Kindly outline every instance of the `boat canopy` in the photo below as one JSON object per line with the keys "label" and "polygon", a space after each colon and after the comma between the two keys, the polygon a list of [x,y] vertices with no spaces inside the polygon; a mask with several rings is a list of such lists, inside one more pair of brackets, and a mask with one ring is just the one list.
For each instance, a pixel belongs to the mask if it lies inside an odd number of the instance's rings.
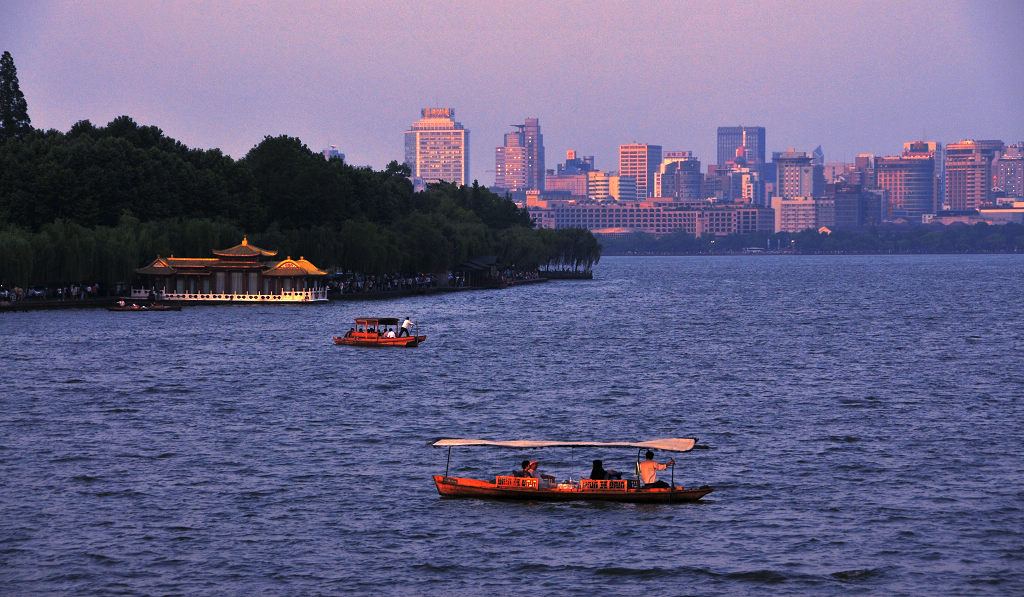
{"label": "boat canopy", "polygon": [[430,445],[437,447],[472,446],[485,446],[523,449],[561,447],[636,448],[645,448],[664,451],[683,452],[693,449],[697,438],[667,438],[638,442],[599,442],[577,441],[543,441],[525,440],[495,441],[476,439],[445,438],[434,441]]}

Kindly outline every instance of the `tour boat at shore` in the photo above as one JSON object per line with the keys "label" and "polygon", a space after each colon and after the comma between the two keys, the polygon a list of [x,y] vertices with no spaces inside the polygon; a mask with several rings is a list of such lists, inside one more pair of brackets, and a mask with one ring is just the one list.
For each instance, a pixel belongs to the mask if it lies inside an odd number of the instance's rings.
{"label": "tour boat at shore", "polygon": [[[440,497],[448,498],[481,498],[538,501],[607,501],[641,503],[662,503],[693,502],[712,492],[713,488],[706,485],[695,488],[685,488],[674,484],[674,465],[672,472],[672,481],[669,487],[642,487],[638,479],[588,479],[570,480],[559,483],[549,483],[541,479],[511,475],[497,475],[493,481],[449,476],[447,464],[445,474],[432,476]],[[648,449],[672,452],[688,452],[696,446],[696,438],[667,438],[640,442],[525,441],[493,441],[473,439],[441,439],[429,444],[438,447],[448,447],[448,463],[450,464],[451,448],[458,446],[486,446],[519,449],[534,449],[564,447],[577,448],[638,448],[638,465],[640,452]]]}
{"label": "tour boat at shore", "polygon": [[411,335],[399,337],[400,329],[400,321],[395,318],[356,318],[354,327],[343,336],[335,336],[333,339],[336,345],[349,345],[371,347],[415,347],[426,340],[426,335]]}

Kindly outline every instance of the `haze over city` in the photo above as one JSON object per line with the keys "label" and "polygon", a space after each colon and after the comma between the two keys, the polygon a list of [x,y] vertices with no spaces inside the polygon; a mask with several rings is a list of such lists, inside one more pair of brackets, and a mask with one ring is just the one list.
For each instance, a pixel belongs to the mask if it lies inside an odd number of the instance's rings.
{"label": "haze over city", "polygon": [[427,106],[447,106],[471,133],[471,177],[488,186],[494,181],[494,151],[511,125],[535,116],[543,127],[549,169],[571,149],[594,156],[597,168],[615,169],[620,143],[657,143],[667,150],[690,150],[706,164],[714,163],[717,126],[765,126],[769,153],[791,147],[807,152],[821,144],[828,161],[850,161],[859,153],[896,154],[907,140],[923,139],[949,143],[963,138],[1024,140],[1024,113],[1020,104],[1024,18],[1019,2],[920,2],[594,3],[506,2],[481,4],[437,3],[104,2],[98,3],[16,1],[0,4],[0,48],[12,53],[34,128],[66,130],[83,118],[101,126],[123,113],[195,148],[218,148],[239,159],[266,135],[294,135],[316,151],[335,144],[349,163],[380,168],[403,157],[403,133]]}

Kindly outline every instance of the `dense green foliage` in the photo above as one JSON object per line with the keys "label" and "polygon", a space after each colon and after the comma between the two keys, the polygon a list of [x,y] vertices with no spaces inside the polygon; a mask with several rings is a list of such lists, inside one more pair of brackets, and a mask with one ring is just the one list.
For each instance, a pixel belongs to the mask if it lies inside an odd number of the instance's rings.
{"label": "dense green foliage", "polygon": [[0,58],[0,141],[9,138],[20,138],[32,131],[27,109],[27,103],[20,89],[15,66],[11,54],[5,50]]}
{"label": "dense green foliage", "polygon": [[649,234],[637,233],[620,236],[601,236],[605,254],[673,254],[677,255],[698,254],[739,253],[752,249],[768,249],[799,253],[943,253],[1024,252],[1024,224],[1011,224],[992,226],[985,224],[970,225],[958,224],[947,226],[939,224],[915,226],[887,226],[855,231],[836,230],[829,234],[820,234],[814,229],[795,234],[785,233],[772,234],[766,232],[720,237],[696,237],[682,232],[657,238]]}
{"label": "dense green foliage", "polygon": [[383,171],[354,167],[339,159],[328,160],[289,136],[267,137],[239,161],[216,150],[195,150],[165,136],[157,126],[140,126],[124,115],[102,128],[83,120],[67,131],[33,131],[23,137],[0,140],[0,283],[26,285],[83,282],[109,286],[131,280],[133,270],[160,255],[207,257],[212,250],[232,247],[246,234],[252,244],[283,252],[281,256],[305,257],[321,267],[361,273],[412,273],[454,270],[472,256],[497,255],[501,266],[529,271],[542,266],[588,268],[598,261],[601,249],[590,232],[535,230],[527,212],[475,183],[471,187],[442,183],[414,193],[407,166],[393,162]]}

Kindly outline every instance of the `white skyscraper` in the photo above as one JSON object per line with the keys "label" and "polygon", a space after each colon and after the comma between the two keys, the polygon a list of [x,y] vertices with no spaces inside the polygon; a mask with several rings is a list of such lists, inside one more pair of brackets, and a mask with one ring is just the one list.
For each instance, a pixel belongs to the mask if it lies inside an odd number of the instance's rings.
{"label": "white skyscraper", "polygon": [[405,132],[405,162],[411,169],[412,179],[416,190],[423,190],[427,184],[442,181],[465,185],[469,177],[469,131],[463,128],[462,124],[453,120],[454,110],[450,108],[423,108],[421,112],[421,119],[413,123],[410,129]]}

